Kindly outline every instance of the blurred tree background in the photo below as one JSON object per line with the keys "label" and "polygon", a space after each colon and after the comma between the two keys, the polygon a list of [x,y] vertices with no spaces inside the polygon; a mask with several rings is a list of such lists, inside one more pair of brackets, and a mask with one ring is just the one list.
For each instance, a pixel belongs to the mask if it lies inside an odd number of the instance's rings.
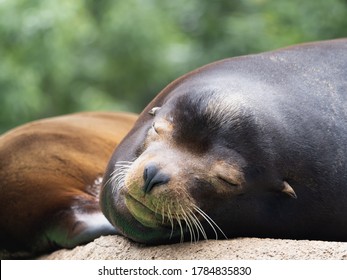
{"label": "blurred tree background", "polygon": [[174,0],[29,0],[0,0],[0,133],[25,122],[40,118],[86,110],[119,110],[139,112],[164,86],[177,77],[195,68],[218,59],[239,55],[263,51],[301,42],[342,37],[347,37],[347,0],[341,0],[272,0]]}

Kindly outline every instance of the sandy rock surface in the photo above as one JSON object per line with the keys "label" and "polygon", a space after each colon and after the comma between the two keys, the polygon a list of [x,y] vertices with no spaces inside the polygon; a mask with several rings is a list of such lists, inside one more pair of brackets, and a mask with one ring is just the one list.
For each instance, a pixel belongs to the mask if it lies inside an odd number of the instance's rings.
{"label": "sandy rock surface", "polygon": [[178,259],[182,260],[203,259],[228,259],[267,260],[271,259],[278,260],[296,259],[294,260],[320,259],[347,260],[347,243],[341,242],[307,241],[285,240],[250,238],[241,238],[219,241],[212,240],[195,243],[187,243],[157,246],[145,246],[134,243],[121,236],[108,236],[101,237],[90,243],[83,246],[79,246],[71,250],[62,249],[45,256],[41,256],[40,259],[53,260],[69,259],[108,260],[112,259],[131,260],[149,260],[158,259],[173,260]]}

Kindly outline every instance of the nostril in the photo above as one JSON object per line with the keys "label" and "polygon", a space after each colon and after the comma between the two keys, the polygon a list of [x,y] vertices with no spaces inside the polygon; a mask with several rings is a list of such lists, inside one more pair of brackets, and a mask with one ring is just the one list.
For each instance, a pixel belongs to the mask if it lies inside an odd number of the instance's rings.
{"label": "nostril", "polygon": [[147,165],[144,170],[144,180],[145,182],[149,179],[153,178],[158,171],[157,167],[155,166],[157,165],[150,163],[152,164]]}
{"label": "nostril", "polygon": [[170,178],[169,176],[158,169],[155,164],[149,164],[145,167],[143,176],[144,180],[144,191],[145,193],[149,193],[155,185],[156,186],[157,186],[165,184],[169,182]]}

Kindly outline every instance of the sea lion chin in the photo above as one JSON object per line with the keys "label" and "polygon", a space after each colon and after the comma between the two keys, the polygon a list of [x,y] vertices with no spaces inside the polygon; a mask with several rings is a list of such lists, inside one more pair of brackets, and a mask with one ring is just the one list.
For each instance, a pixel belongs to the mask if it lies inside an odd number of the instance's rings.
{"label": "sea lion chin", "polygon": [[347,224],[345,219],[347,212],[347,121],[347,39],[299,45],[270,52],[217,61],[187,74],[168,85],[143,111],[135,125],[114,152],[109,163],[103,180],[100,198],[101,209],[110,222],[124,235],[135,241],[150,244],[158,244],[214,238],[229,238],[243,236],[347,241]]}

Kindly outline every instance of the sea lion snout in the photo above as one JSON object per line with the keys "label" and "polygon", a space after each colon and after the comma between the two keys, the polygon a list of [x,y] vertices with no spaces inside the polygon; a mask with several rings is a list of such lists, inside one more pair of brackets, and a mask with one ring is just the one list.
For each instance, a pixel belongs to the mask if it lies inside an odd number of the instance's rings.
{"label": "sea lion snout", "polygon": [[145,193],[149,193],[152,189],[154,187],[163,185],[169,182],[170,178],[170,176],[165,173],[159,168],[157,166],[155,163],[149,163],[149,164],[145,166],[143,174],[144,184],[143,189]]}

